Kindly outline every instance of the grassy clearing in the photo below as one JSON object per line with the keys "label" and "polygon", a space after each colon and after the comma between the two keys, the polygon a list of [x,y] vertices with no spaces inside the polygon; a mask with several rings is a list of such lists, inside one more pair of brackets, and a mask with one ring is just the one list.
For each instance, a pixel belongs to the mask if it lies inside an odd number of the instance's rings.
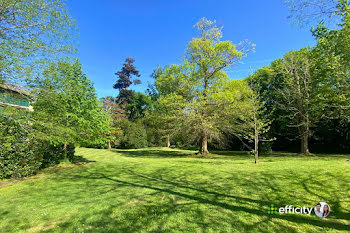
{"label": "grassy clearing", "polygon": [[[243,152],[214,152],[219,155],[209,158],[196,158],[193,151],[187,151],[163,148],[154,148],[139,150],[102,150],[81,148],[76,151],[79,156],[79,164],[64,165],[44,170],[39,174],[19,182],[3,182],[0,186],[0,232],[348,232],[350,228],[350,162],[346,162],[347,156],[322,155],[309,157],[296,157],[291,154],[275,154],[260,158],[261,163],[254,166],[252,157]],[[313,206],[320,201],[328,202],[331,208],[331,215],[325,219],[320,219],[314,215],[268,214],[267,209],[272,203],[278,206],[292,205],[297,206]]]}

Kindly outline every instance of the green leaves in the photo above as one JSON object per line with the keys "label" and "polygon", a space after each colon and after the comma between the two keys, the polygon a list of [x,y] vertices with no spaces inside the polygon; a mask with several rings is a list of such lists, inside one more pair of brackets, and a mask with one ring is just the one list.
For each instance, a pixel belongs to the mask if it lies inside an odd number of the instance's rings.
{"label": "green leaves", "polygon": [[39,75],[48,62],[56,59],[66,53],[73,53],[76,49],[73,41],[76,29],[74,24],[74,20],[71,18],[65,5],[62,0],[0,0],[0,76],[3,79],[19,81]]}
{"label": "green leaves", "polygon": [[33,127],[38,130],[37,135],[55,143],[59,143],[86,144],[90,142],[95,144],[100,140],[105,141],[106,133],[110,131],[110,123],[111,119],[98,100],[92,83],[81,70],[81,66],[78,60],[71,61],[69,60],[61,60],[60,62],[51,64],[49,68],[44,73],[45,79],[36,81],[37,91],[36,95],[37,99],[34,104],[33,121]]}
{"label": "green leaves", "polygon": [[[221,28],[216,27],[215,22],[202,18],[196,25],[200,32],[200,37],[192,39],[189,43],[186,52],[186,56],[181,65],[171,65],[164,68],[157,78],[155,85],[160,96],[159,103],[165,108],[164,117],[173,120],[172,126],[179,126],[183,127],[184,134],[189,134],[189,141],[193,142],[200,140],[206,144],[207,140],[220,140],[223,132],[231,130],[236,119],[244,119],[244,111],[248,111],[252,106],[248,100],[251,92],[245,81],[230,80],[225,71],[226,68],[232,65],[242,57],[247,52],[246,48],[240,50],[230,41],[220,41],[222,35]],[[171,128],[171,123],[167,125]]]}

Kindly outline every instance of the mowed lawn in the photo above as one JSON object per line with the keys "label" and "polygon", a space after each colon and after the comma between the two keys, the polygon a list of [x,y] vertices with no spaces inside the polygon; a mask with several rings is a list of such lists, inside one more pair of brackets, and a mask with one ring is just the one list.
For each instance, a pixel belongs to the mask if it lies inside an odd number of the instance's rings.
{"label": "mowed lawn", "polygon": [[[194,155],[194,151],[190,151],[162,148],[154,148],[135,150],[105,150],[78,148],[77,152],[80,162],[46,169],[37,175],[18,182],[12,181],[0,181],[0,232],[221,232],[350,232],[350,162],[346,161],[349,156],[343,155],[322,155],[307,157],[298,157],[293,154],[276,153],[269,156],[261,156],[260,163],[255,165],[251,156],[244,152],[225,152],[209,158],[199,158]],[[291,205],[299,207],[311,207],[322,200],[330,204],[331,214],[324,220],[314,215],[272,214],[267,213],[270,205],[280,206]]]}

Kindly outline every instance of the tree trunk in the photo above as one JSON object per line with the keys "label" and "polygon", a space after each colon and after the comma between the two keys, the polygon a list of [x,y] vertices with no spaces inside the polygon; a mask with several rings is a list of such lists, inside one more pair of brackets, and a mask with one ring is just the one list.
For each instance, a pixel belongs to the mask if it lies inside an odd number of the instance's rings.
{"label": "tree trunk", "polygon": [[63,147],[64,159],[67,159],[67,143],[64,143]]}
{"label": "tree trunk", "polygon": [[[66,160],[67,158],[67,143],[65,142],[63,146],[64,159]],[[66,116],[66,126],[68,129],[69,123],[69,116]],[[65,133],[65,140],[67,136]]]}
{"label": "tree trunk", "polygon": [[209,154],[209,152],[207,146],[208,139],[206,133],[202,138],[201,146],[200,151],[201,154]]}
{"label": "tree trunk", "polygon": [[108,149],[109,151],[112,147],[111,146],[111,141],[108,141]]}
{"label": "tree trunk", "polygon": [[167,147],[169,148],[171,144],[170,143],[170,137],[171,136],[167,135]]}
{"label": "tree trunk", "polygon": [[255,121],[254,140],[255,146],[254,148],[255,152],[254,150],[255,165],[258,161],[258,153],[259,149],[258,146],[259,140],[259,136],[257,127],[257,123],[255,119]]}
{"label": "tree trunk", "polygon": [[301,135],[301,153],[305,154],[309,154],[310,152],[309,153],[308,140],[308,134],[309,134],[308,130],[303,127],[302,126]]}

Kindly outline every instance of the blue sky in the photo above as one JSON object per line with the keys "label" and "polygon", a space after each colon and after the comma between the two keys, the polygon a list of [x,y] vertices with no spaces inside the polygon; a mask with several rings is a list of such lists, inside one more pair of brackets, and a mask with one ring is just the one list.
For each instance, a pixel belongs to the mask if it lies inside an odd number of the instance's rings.
{"label": "blue sky", "polygon": [[179,63],[184,54],[187,43],[198,34],[193,26],[202,16],[215,21],[223,27],[223,40],[231,40],[234,44],[247,39],[256,45],[255,53],[251,53],[238,64],[228,71],[229,78],[238,79],[247,77],[251,71],[268,64],[273,60],[281,57],[285,53],[291,50],[297,50],[308,45],[313,46],[315,42],[308,28],[300,28],[292,25],[291,20],[287,19],[289,11],[283,0],[237,0],[225,1],[189,0],[185,1],[181,0],[166,1],[156,0],[67,0],[67,4],[71,11],[72,16],[76,19],[79,30],[79,43],[77,56],[83,65],[84,71],[94,83],[99,97],[110,95],[115,97],[119,92],[111,87],[117,79],[114,73],[120,69],[126,57],[132,57],[136,60],[135,65],[140,72],[142,84],[132,87],[137,91],[146,91],[148,82],[152,82],[150,75],[157,65],[163,66],[168,64]]}

